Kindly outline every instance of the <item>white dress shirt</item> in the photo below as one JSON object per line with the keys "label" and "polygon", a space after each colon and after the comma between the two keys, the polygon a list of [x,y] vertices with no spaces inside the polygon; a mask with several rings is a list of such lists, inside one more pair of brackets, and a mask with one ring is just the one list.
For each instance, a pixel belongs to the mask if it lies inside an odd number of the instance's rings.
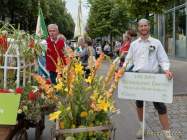
{"label": "white dress shirt", "polygon": [[149,36],[147,40],[142,40],[144,39],[139,38],[131,43],[128,53],[126,57],[125,62],[129,64],[129,63],[134,65],[132,71],[144,72],[149,73],[158,73],[159,71],[159,65],[165,72],[165,70],[169,70],[170,65],[168,57],[160,41],[154,38]]}

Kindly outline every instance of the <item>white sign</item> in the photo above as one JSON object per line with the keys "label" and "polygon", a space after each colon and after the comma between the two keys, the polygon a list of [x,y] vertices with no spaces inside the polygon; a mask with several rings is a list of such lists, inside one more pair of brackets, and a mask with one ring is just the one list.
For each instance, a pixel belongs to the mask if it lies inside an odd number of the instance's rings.
{"label": "white sign", "polygon": [[144,73],[140,73],[126,72],[120,80],[118,86],[118,97],[122,99],[128,99],[137,100],[150,101],[168,103],[172,103],[173,99],[173,78],[172,80],[168,80],[166,76],[163,74],[156,74]]}

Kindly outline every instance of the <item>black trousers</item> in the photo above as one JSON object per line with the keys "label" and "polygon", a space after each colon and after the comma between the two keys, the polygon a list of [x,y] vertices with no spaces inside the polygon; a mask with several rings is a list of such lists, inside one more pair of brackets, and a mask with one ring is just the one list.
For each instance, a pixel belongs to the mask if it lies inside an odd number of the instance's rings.
{"label": "black trousers", "polygon": [[[157,102],[153,102],[153,104],[155,108],[158,112],[159,115],[166,114],[167,113],[167,109],[165,104],[163,103]],[[137,108],[143,108],[143,101],[137,100],[136,103]]]}

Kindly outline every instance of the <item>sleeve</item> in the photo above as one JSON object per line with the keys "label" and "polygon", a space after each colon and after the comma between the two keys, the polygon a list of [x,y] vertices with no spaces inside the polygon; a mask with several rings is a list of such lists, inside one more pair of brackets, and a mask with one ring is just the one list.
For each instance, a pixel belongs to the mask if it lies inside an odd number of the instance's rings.
{"label": "sleeve", "polygon": [[164,71],[167,70],[171,69],[170,68],[170,63],[167,55],[165,51],[163,46],[162,45],[160,41],[159,45],[160,44],[157,51],[158,62],[161,67]]}
{"label": "sleeve", "polygon": [[133,45],[131,44],[126,57],[125,60],[126,65],[128,63],[132,63],[133,57]]}

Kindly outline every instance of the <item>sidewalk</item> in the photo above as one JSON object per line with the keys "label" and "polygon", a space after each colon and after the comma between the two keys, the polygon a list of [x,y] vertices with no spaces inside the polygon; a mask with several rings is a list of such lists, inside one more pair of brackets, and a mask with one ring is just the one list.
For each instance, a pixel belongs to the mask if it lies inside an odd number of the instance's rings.
{"label": "sidewalk", "polygon": [[[186,73],[187,67],[187,62],[173,59],[171,59],[171,69],[174,74],[174,100],[172,104],[167,104],[168,109],[168,113],[170,121],[172,133],[174,136],[176,140],[187,140],[187,84],[187,77]],[[114,121],[117,127],[116,138],[115,140],[136,140],[135,135],[138,128],[138,123],[136,111],[135,101],[133,101],[123,100],[116,98],[116,102],[118,107],[121,111],[122,112],[114,117]],[[158,116],[157,112],[154,108],[152,103],[150,102],[146,102],[146,123],[148,130],[149,135],[145,136],[145,140],[164,140],[160,133],[161,131],[161,127]]]}
{"label": "sidewalk", "polygon": [[[187,96],[175,96],[172,104],[167,104],[168,110],[168,115],[170,120],[171,130],[173,135],[175,136],[176,140],[187,140]],[[146,123],[149,128],[148,132],[149,131],[154,133],[152,134],[155,134],[155,132],[161,132],[161,125],[160,125],[158,116],[157,112],[154,108],[151,102],[146,102]],[[157,137],[157,140],[163,140],[161,136],[160,135],[156,135],[155,137]],[[148,137],[154,137],[150,136]],[[144,139],[147,140],[149,139]]]}
{"label": "sidewalk", "polygon": [[174,76],[174,95],[187,95],[187,70],[186,72],[187,68],[187,61],[183,61],[174,59],[170,59],[171,65],[171,71],[173,72]]}

